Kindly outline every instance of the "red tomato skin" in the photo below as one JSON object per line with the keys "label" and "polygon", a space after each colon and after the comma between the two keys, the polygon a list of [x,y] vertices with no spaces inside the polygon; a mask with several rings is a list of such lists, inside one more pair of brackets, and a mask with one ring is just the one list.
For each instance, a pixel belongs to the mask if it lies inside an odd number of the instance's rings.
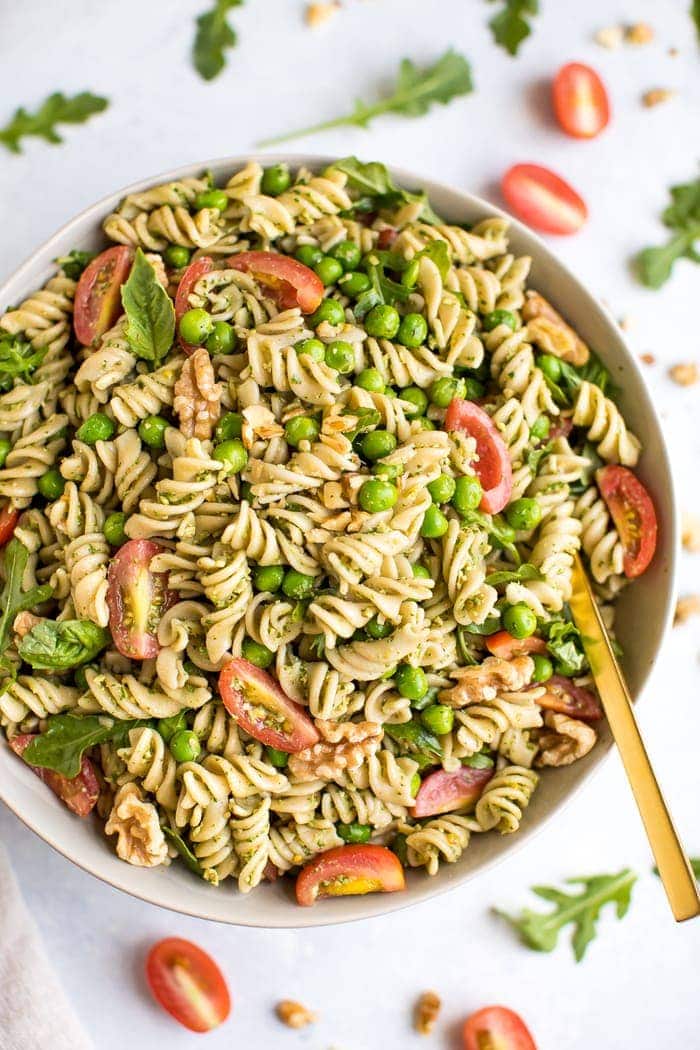
{"label": "red tomato skin", "polygon": [[380,231],[377,241],[377,247],[382,250],[390,249],[398,237],[398,231],[392,227],[386,227]]}
{"label": "red tomato skin", "polygon": [[584,687],[575,685],[569,678],[558,675],[553,675],[544,684],[547,691],[536,701],[541,707],[585,721],[597,721],[603,717],[603,710],[597,697],[592,691]]}
{"label": "red tomato skin", "polygon": [[496,633],[485,638],[485,643],[488,650],[493,656],[509,660],[514,658],[515,656],[534,653],[539,654],[546,654],[548,650],[544,639],[533,636],[518,640],[504,630]]}
{"label": "red tomato skin", "polygon": [[258,280],[269,288],[281,308],[286,309],[298,306],[305,315],[316,310],[324,296],[324,284],[315,272],[297,260],[274,252],[262,251],[252,251],[237,254],[228,258],[225,264],[232,268],[250,273]]}
{"label": "red tomato skin", "polygon": [[5,546],[13,536],[20,515],[20,511],[13,508],[7,503],[0,512],[0,547]]}
{"label": "red tomato skin", "polygon": [[127,278],[132,265],[134,253],[132,249],[123,245],[109,248],[93,259],[82,273],[77,286],[74,303],[74,329],[76,337],[81,344],[87,346],[91,345],[111,327],[122,312],[121,295],[121,286]]}
{"label": "red tomato skin", "polygon": [[[244,730],[264,744],[289,753],[299,752],[318,743],[320,737],[305,709],[286,695],[274,677],[242,657],[228,661],[220,673],[218,687],[224,705]],[[293,728],[291,732],[268,727],[262,721],[252,718],[249,712],[250,704],[245,694],[246,684],[257,688],[272,704],[273,709],[283,715]]]}
{"label": "red tomato skin", "polygon": [[644,573],[653,559],[657,543],[658,525],[654,503],[646,488],[631,470],[619,465],[609,465],[599,470],[596,475],[598,485],[621,539],[624,548],[623,571],[628,578],[636,578]]}
{"label": "red tomato skin", "polygon": [[610,110],[607,92],[602,80],[594,69],[581,63],[574,62],[565,65],[558,71],[552,86],[554,111],[557,121],[564,132],[573,137],[581,139],[590,139],[596,137],[608,125],[610,118]]}
{"label": "red tomato skin", "polygon": [[421,818],[431,816],[474,805],[480,796],[486,783],[490,780],[494,773],[494,768],[477,769],[464,766],[452,773],[441,769],[430,774],[423,779],[411,811],[412,817]]}
{"label": "red tomato skin", "polygon": [[178,340],[181,347],[188,357],[198,348],[185,342],[179,334],[179,323],[182,317],[190,308],[189,297],[194,286],[201,277],[210,272],[214,267],[213,259],[205,256],[188,265],[183,273],[178,285],[175,301],[175,307],[176,323],[178,327]]}
{"label": "red tomato skin", "polygon": [[145,593],[141,594],[142,601],[146,597],[151,609],[157,600],[161,615],[178,600],[178,595],[167,588],[168,573],[150,573],[149,566],[152,558],[163,550],[159,544],[150,540],[137,539],[128,541],[118,550],[109,567],[107,601],[109,609],[109,628],[116,646],[120,653],[132,659],[142,660],[156,656],[161,648],[156,635],[157,621],[152,624],[156,629],[151,631],[127,628],[124,623],[126,611],[125,596],[136,596],[141,586],[145,582]]}
{"label": "red tomato skin", "polygon": [[[225,980],[218,966],[210,956],[195,944],[181,938],[167,938],[157,943],[151,948],[146,961],[146,978],[153,997],[179,1023],[193,1032],[202,1033],[209,1031],[223,1023],[230,1014],[231,1006],[230,994]],[[197,991],[207,999],[209,1008],[206,1015],[188,1000],[182,986],[178,986],[176,966],[187,972],[188,979],[197,985]]]}
{"label": "red tomato skin", "polygon": [[517,164],[509,169],[502,178],[501,186],[503,195],[510,209],[530,226],[543,232],[559,235],[568,235],[577,232],[584,224],[589,214],[584,201],[570,185],[553,172],[539,165],[527,164]]}
{"label": "red tomato skin", "polygon": [[502,1006],[488,1006],[471,1015],[465,1023],[463,1031],[464,1050],[483,1050],[487,1046],[499,1050],[538,1050],[531,1034],[520,1016],[512,1010]]}
{"label": "red tomato skin", "polygon": [[447,432],[464,431],[475,439],[477,453],[479,460],[475,468],[483,489],[483,496],[479,507],[486,512],[493,514],[503,509],[509,502],[513,487],[512,468],[508,451],[500,433],[488,414],[475,403],[454,397],[447,410],[443,427]]}
{"label": "red tomato skin", "polygon": [[[59,797],[72,812],[81,817],[86,817],[96,805],[100,791],[99,782],[93,765],[87,757],[83,757],[80,772],[73,778],[68,778],[55,771],[27,764],[32,771]],[[22,756],[26,748],[38,734],[22,734],[9,741],[10,746],[17,755]]]}
{"label": "red tomato skin", "polygon": [[[344,877],[359,881],[366,880],[373,887],[366,892],[395,892],[405,889],[405,876],[403,868],[397,856],[384,846],[370,845],[347,845],[333,848],[312,859],[302,870],[297,877],[295,889],[297,903],[302,906],[311,906],[318,899],[333,895],[332,882]],[[332,884],[330,892],[321,884]]]}

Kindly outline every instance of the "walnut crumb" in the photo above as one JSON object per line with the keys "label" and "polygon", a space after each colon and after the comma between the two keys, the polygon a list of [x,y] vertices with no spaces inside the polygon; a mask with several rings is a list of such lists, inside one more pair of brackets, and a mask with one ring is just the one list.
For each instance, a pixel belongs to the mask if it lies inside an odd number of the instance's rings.
{"label": "walnut crumb", "polygon": [[640,354],[640,359],[644,364],[649,365],[655,365],[656,361],[655,355],[649,352]]}
{"label": "walnut crumb", "polygon": [[669,377],[677,384],[683,386],[690,386],[696,384],[700,378],[700,374],[698,367],[695,363],[680,363],[674,366],[669,369]]}
{"label": "walnut crumb", "polygon": [[679,49],[676,47],[671,46],[673,47],[669,47],[668,51],[668,55],[671,57],[677,57],[679,53]]}
{"label": "walnut crumb", "polygon": [[687,551],[693,553],[700,553],[700,518],[689,514],[684,514],[682,519],[681,536],[683,548]]}
{"label": "walnut crumb", "polygon": [[678,599],[674,616],[674,626],[680,625],[686,622],[692,616],[700,615],[700,595],[686,595]]}
{"label": "walnut crumb", "polygon": [[299,1029],[317,1021],[317,1015],[309,1010],[300,1003],[292,1000],[281,1000],[276,1007],[276,1013],[281,1022],[293,1029]]}
{"label": "walnut crumb", "polygon": [[634,326],[634,321],[629,315],[625,315],[619,319],[618,323],[620,328],[624,331],[630,331]]}
{"label": "walnut crumb", "polygon": [[306,7],[305,16],[305,20],[307,25],[312,28],[317,28],[327,22],[340,9],[341,5],[337,0],[334,2],[324,2],[308,3]]}
{"label": "walnut crumb", "polygon": [[638,46],[646,45],[654,39],[654,31],[650,25],[646,23],[641,22],[626,27],[624,37],[627,43]]}
{"label": "walnut crumb", "polygon": [[622,26],[618,25],[615,25],[602,28],[595,33],[594,40],[601,46],[611,50],[619,48],[623,41],[624,31]]}
{"label": "walnut crumb", "polygon": [[417,1032],[422,1035],[429,1035],[432,1031],[435,1025],[441,1006],[441,1001],[438,995],[432,991],[427,991],[422,993],[416,1004],[414,1011],[414,1027]]}
{"label": "walnut crumb", "polygon": [[645,108],[652,108],[669,100],[675,96],[676,92],[670,89],[658,88],[646,91],[642,96],[642,102]]}

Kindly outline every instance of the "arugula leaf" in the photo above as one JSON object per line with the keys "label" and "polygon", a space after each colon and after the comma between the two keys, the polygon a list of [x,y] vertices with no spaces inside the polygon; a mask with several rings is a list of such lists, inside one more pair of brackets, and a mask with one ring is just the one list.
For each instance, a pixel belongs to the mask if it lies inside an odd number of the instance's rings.
{"label": "arugula leaf", "polygon": [[572,622],[564,621],[556,621],[546,625],[547,637],[547,648],[556,661],[555,672],[569,678],[587,668],[588,664],[584,651],[579,630]]}
{"label": "arugula leaf", "polygon": [[93,659],[111,640],[110,632],[86,620],[76,620],[54,621],[45,619],[34,625],[22,639],[19,646],[19,655],[35,669],[61,671],[74,668]]}
{"label": "arugula leaf", "polygon": [[15,378],[20,378],[26,382],[31,382],[31,375],[42,362],[47,351],[48,345],[34,350],[30,343],[16,335],[5,335],[0,338],[0,391],[5,392],[12,387]]}
{"label": "arugula leaf", "polygon": [[516,566],[520,565],[521,560],[519,552],[516,547],[511,541],[512,531],[503,517],[498,514],[492,516],[477,510],[473,510],[462,515],[463,523],[477,526],[488,533],[490,539],[498,548],[506,551],[515,562]]}
{"label": "arugula leaf", "polygon": [[539,580],[543,579],[542,574],[537,570],[535,566],[529,563],[525,563],[515,570],[500,570],[492,573],[486,576],[485,582],[491,586],[495,586],[512,582],[523,582],[529,580]]}
{"label": "arugula leaf", "polygon": [[[689,862],[694,875],[697,880],[700,881],[700,856],[695,858],[689,858]],[[658,867],[654,866],[652,870],[658,876],[660,875]]]}
{"label": "arugula leaf", "polygon": [[108,105],[108,99],[85,92],[67,98],[61,91],[49,96],[34,114],[30,114],[22,107],[17,109],[12,119],[4,128],[0,129],[0,143],[12,152],[21,153],[20,141],[25,136],[39,136],[54,145],[63,142],[56,129],[56,123],[83,123],[93,114],[104,111]]}
{"label": "arugula leaf", "polygon": [[[644,285],[653,289],[658,289],[670,278],[675,262],[681,258],[687,258],[696,263],[700,262],[700,251],[694,246],[700,238],[700,177],[691,182],[674,186],[670,189],[671,203],[662,214],[662,222],[675,233],[665,245],[646,248],[635,257],[636,268],[639,278]],[[700,0],[696,0],[698,14],[700,18]]]}
{"label": "arugula leaf", "polygon": [[397,724],[385,723],[383,726],[385,734],[400,744],[405,746],[408,753],[417,752],[427,753],[438,757],[442,757],[442,746],[438,737],[423,726],[420,722],[410,721],[406,723]]}
{"label": "arugula leaf", "polygon": [[167,353],[172,345],[175,332],[175,313],[172,301],[158,280],[154,268],[147,260],[142,250],[138,247],[129,277],[121,289],[121,297],[127,319],[126,335],[131,351],[138,357],[157,364]]}
{"label": "arugula leaf", "polygon": [[309,644],[309,648],[319,661],[323,658],[325,651],[325,635],[320,634],[315,637],[312,640]]}
{"label": "arugula leaf", "polygon": [[266,146],[337,127],[347,125],[366,128],[371,120],[385,113],[414,117],[425,114],[433,104],[447,104],[454,98],[470,93],[474,89],[470,66],[466,58],[450,49],[431,66],[421,69],[408,59],[402,60],[393,94],[375,103],[367,104],[360,100],[356,100],[354,111],[350,114],[293,132],[264,140],[257,145]]}
{"label": "arugula leaf", "polygon": [[527,465],[533,474],[537,474],[541,461],[553,452],[553,443],[550,442],[535,449],[528,451],[526,458]]}
{"label": "arugula leaf", "polygon": [[103,716],[89,715],[81,717],[70,714],[57,714],[49,719],[46,731],[31,741],[22,756],[31,765],[54,770],[69,778],[76,776],[80,770],[84,752],[95,745],[108,741],[121,745],[126,743],[131,729],[154,724],[149,720],[133,720],[117,721]]}
{"label": "arugula leaf", "polygon": [[616,874],[574,878],[566,880],[568,884],[579,884],[583,887],[579,893],[566,893],[553,887],[536,886],[531,889],[537,896],[554,904],[555,908],[547,914],[526,909],[517,917],[495,910],[518,931],[525,944],[534,950],[549,952],[555,948],[560,931],[568,924],[574,924],[572,944],[576,961],[581,961],[589,944],[597,934],[596,924],[602,907],[608,903],[615,903],[617,917],[622,919],[630,906],[632,888],[637,876],[628,868]]}
{"label": "arugula leaf", "polygon": [[532,30],[527,20],[528,16],[539,14],[539,7],[538,0],[498,0],[504,4],[503,9],[490,20],[489,25],[495,42],[505,49],[512,56],[516,55],[520,44],[531,34]]}
{"label": "arugula leaf", "polygon": [[382,208],[391,208],[403,204],[420,202],[424,206],[420,216],[425,223],[438,224],[442,222],[439,216],[434,212],[424,191],[410,192],[395,185],[385,165],[378,162],[362,162],[354,156],[350,156],[333,163],[331,167],[346,174],[350,188],[363,194],[350,210],[370,211]]}
{"label": "arugula leaf", "polygon": [[5,582],[0,597],[0,666],[6,670],[12,666],[4,655],[6,650],[14,618],[20,612],[32,609],[51,597],[53,590],[48,584],[31,588],[27,591],[22,591],[22,582],[29,555],[28,549],[18,540],[13,537],[5,547],[3,555],[4,578]]}
{"label": "arugula leaf", "polygon": [[78,280],[89,263],[96,257],[97,253],[83,250],[73,249],[65,256],[56,258],[54,261],[63,271],[66,277],[76,281]]}
{"label": "arugula leaf", "polygon": [[225,66],[225,49],[233,47],[237,44],[237,35],[227,21],[226,16],[230,10],[243,5],[243,0],[215,0],[213,7],[208,11],[200,15],[196,20],[197,29],[193,46],[192,59],[196,70],[205,80],[210,81],[220,74]]}
{"label": "arugula leaf", "polygon": [[[483,636],[489,636],[501,630],[501,622],[499,617],[495,616],[489,616],[480,624],[473,623],[462,626],[461,630],[469,634],[473,634]],[[477,663],[477,660],[472,660],[471,663]]]}
{"label": "arugula leaf", "polygon": [[194,874],[200,877],[204,877],[204,870],[193,852],[180,834],[167,825],[161,825],[161,829],[165,837],[177,850],[186,867]]}
{"label": "arugula leaf", "polygon": [[457,647],[462,665],[469,666],[474,666],[480,661],[472,650],[467,637],[471,632],[465,631],[464,627],[458,625],[456,634],[457,642]]}

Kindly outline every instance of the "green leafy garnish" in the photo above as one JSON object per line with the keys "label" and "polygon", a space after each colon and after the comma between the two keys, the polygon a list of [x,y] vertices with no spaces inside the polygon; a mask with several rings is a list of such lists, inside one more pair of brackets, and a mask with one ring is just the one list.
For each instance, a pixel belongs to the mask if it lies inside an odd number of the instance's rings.
{"label": "green leafy garnish", "polygon": [[515,56],[521,43],[531,34],[532,30],[527,20],[529,16],[537,15],[539,10],[538,0],[496,0],[504,5],[502,10],[491,19],[489,23],[495,42],[505,49],[511,56]]}
{"label": "green leafy garnish", "polygon": [[386,735],[405,747],[408,753],[416,752],[429,754],[438,757],[442,757],[442,746],[438,737],[423,726],[420,722],[410,721],[406,723],[396,724],[385,723],[383,727]]}
{"label": "green leafy garnish", "polygon": [[492,768],[495,764],[492,755],[484,751],[479,751],[472,755],[461,760],[461,764],[475,769]]}
{"label": "green leafy garnish", "polygon": [[[461,630],[469,634],[484,636],[489,636],[501,630],[501,622],[498,616],[489,616],[480,624],[473,623],[462,626]],[[477,663],[477,660],[472,660],[471,663]]]}
{"label": "green leafy garnish", "polygon": [[[696,879],[700,881],[700,857],[696,857],[694,858],[689,858],[689,862],[694,875]],[[653,873],[659,876],[659,870],[655,865],[653,869]]]}
{"label": "green leafy garnish", "polygon": [[542,460],[548,456],[553,450],[553,443],[550,442],[535,449],[531,449],[527,454],[526,458],[527,466],[533,474],[537,474]]}
{"label": "green leafy garnish", "polygon": [[[469,666],[476,665],[479,661],[469,642],[469,634],[474,632],[467,632],[462,626],[458,626],[456,631],[457,647],[460,659],[462,665]],[[497,625],[496,630],[500,626],[500,622],[496,620]]]}
{"label": "green leafy garnish", "polygon": [[[686,258],[697,263],[700,262],[700,252],[696,247],[696,243],[700,238],[700,177],[691,182],[671,187],[670,194],[672,202],[662,214],[662,221],[674,234],[665,245],[646,248],[637,255],[635,261],[638,275],[642,283],[648,287],[658,289],[670,278],[676,260]],[[700,0],[696,0],[694,8],[698,8],[700,17]]]}
{"label": "green leafy garnish", "polygon": [[696,29],[698,38],[698,42],[700,45],[700,0],[692,0],[690,11],[690,15],[694,22]]}
{"label": "green leafy garnish", "polygon": [[32,609],[50,598],[53,592],[48,584],[31,588],[27,591],[22,591],[22,582],[29,556],[29,551],[19,540],[12,538],[4,549],[3,562],[5,584],[0,595],[0,667],[11,672],[12,666],[4,655],[6,651],[13,622],[18,613]]}
{"label": "green leafy garnish", "polygon": [[204,877],[204,870],[193,852],[180,834],[167,825],[161,825],[161,829],[167,841],[171,843],[177,850],[186,867],[194,874],[200,877]]}
{"label": "green leafy garnish", "polygon": [[263,141],[258,145],[265,146],[345,125],[367,127],[371,120],[386,113],[395,113],[402,116],[415,117],[425,114],[433,104],[446,104],[456,97],[467,94],[473,90],[473,84],[470,66],[466,58],[450,49],[430,67],[420,69],[409,59],[402,60],[393,94],[369,105],[357,99],[353,113]]}
{"label": "green leafy garnish", "polygon": [[42,347],[36,350],[30,344],[17,335],[6,335],[0,338],[0,391],[5,392],[13,386],[15,378],[20,378],[25,382],[30,382],[32,374],[42,362],[49,346]]}
{"label": "green leafy garnish", "polygon": [[555,659],[555,673],[568,677],[581,672],[588,667],[579,630],[572,622],[564,621],[555,621],[545,626],[547,634],[547,647],[550,653]]}
{"label": "green leafy garnish", "polygon": [[421,220],[431,224],[438,224],[443,220],[434,212],[424,191],[413,192],[397,187],[394,183],[385,165],[378,162],[361,162],[358,158],[351,156],[333,163],[332,168],[342,172],[347,176],[349,188],[360,193],[360,197],[351,210],[365,211],[396,207],[402,204],[422,203]]}
{"label": "green leafy garnish", "polygon": [[630,905],[632,888],[637,876],[629,869],[624,869],[617,874],[574,878],[566,880],[568,884],[579,884],[584,888],[578,893],[567,893],[553,887],[543,886],[532,887],[532,892],[541,898],[554,903],[555,909],[545,914],[526,909],[517,917],[498,911],[518,932],[526,945],[535,950],[549,952],[555,948],[560,931],[568,924],[574,924],[572,943],[575,958],[577,962],[583,958],[589,944],[597,934],[596,924],[602,907],[608,903],[616,903],[616,915],[621,919],[626,913]]}
{"label": "green leafy garnish", "polygon": [[594,353],[590,353],[589,359],[585,365],[576,367],[560,359],[561,377],[558,383],[554,381],[545,375],[545,380],[557,403],[562,406],[572,405],[575,400],[578,390],[583,381],[587,381],[596,385],[608,396],[614,398],[617,394],[617,388],[613,385],[611,376],[607,368]]}
{"label": "green leafy garnish", "polygon": [[126,335],[131,351],[138,357],[157,364],[167,353],[172,345],[175,332],[175,313],[172,301],[158,280],[153,266],[148,262],[142,250],[138,247],[129,277],[121,289],[121,297],[127,319]]}
{"label": "green leafy garnish", "polygon": [[75,777],[79,773],[84,752],[94,746],[109,741],[120,747],[127,742],[129,730],[153,724],[148,720],[134,720],[116,721],[105,716],[88,715],[81,717],[70,714],[58,714],[49,719],[46,731],[35,738],[25,750],[22,757],[31,765],[51,769],[69,778]]}
{"label": "green leafy garnish", "polygon": [[19,655],[35,669],[61,671],[73,668],[90,661],[111,642],[111,633],[87,620],[76,620],[54,621],[45,619],[34,625],[22,639],[19,646]]}
{"label": "green leafy garnish", "polygon": [[164,740],[168,741],[179,731],[187,728],[186,712],[182,710],[171,716],[158,720],[158,731]]}
{"label": "green leafy garnish", "polygon": [[83,250],[74,249],[69,252],[67,256],[57,258],[53,261],[62,269],[65,276],[73,280],[77,281],[80,277],[89,263],[95,258],[97,253]]}
{"label": "green leafy garnish", "polygon": [[227,13],[235,7],[242,6],[243,0],[215,0],[213,7],[198,17],[196,21],[197,29],[193,46],[192,59],[197,72],[207,81],[214,79],[225,67],[225,49],[235,47],[238,37],[227,21]]}
{"label": "green leafy garnish", "polygon": [[84,123],[91,115],[104,111],[108,105],[107,99],[85,91],[69,98],[59,91],[48,97],[34,114],[30,114],[22,107],[17,109],[12,119],[0,132],[0,144],[4,145],[12,152],[21,153],[20,141],[25,136],[39,136],[54,145],[63,142],[56,129],[58,123]]}
{"label": "green leafy garnish", "polygon": [[542,575],[536,567],[529,563],[525,563],[515,570],[498,570],[486,576],[485,582],[491,586],[495,586],[512,582],[524,582],[530,580],[542,580]]}
{"label": "green leafy garnish", "polygon": [[511,541],[512,531],[500,514],[492,515],[477,510],[465,512],[462,516],[463,523],[469,525],[475,525],[488,533],[490,539],[494,545],[508,553],[518,567],[521,561],[519,552]]}

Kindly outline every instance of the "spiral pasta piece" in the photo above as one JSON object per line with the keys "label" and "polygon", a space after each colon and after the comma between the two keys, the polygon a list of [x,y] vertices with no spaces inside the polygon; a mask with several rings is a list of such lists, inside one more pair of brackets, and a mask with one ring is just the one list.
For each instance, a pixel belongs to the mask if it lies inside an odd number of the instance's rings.
{"label": "spiral pasta piece", "polygon": [[495,828],[503,834],[513,833],[519,828],[524,810],[528,805],[539,780],[538,775],[532,770],[517,766],[507,766],[491,779],[476,804],[475,817],[482,830],[490,830]]}

